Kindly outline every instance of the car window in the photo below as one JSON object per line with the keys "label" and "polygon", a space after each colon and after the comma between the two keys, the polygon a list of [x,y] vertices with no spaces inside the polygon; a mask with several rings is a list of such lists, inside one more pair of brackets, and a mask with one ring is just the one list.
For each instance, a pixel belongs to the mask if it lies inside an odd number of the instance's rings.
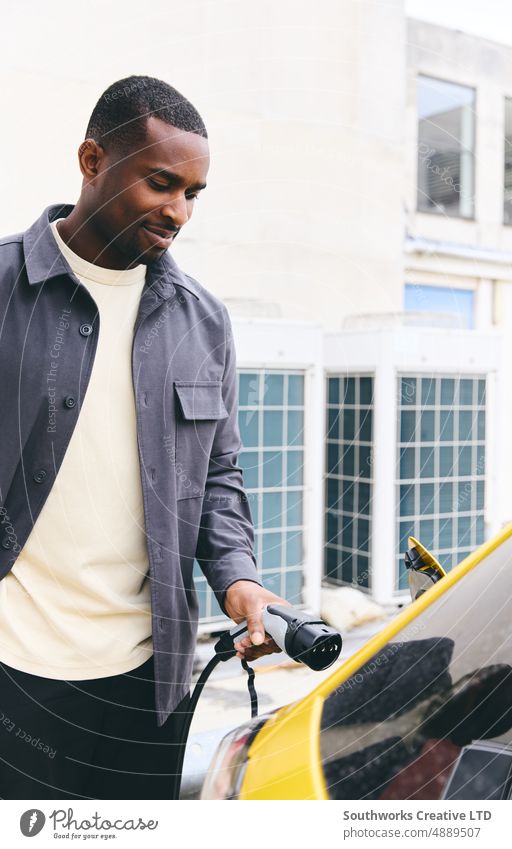
{"label": "car window", "polygon": [[457,798],[506,798],[512,779],[512,538],[508,539],[406,626],[388,644],[326,698],[323,709],[320,738],[321,757],[329,796],[334,799],[431,799],[450,798],[451,787]]}

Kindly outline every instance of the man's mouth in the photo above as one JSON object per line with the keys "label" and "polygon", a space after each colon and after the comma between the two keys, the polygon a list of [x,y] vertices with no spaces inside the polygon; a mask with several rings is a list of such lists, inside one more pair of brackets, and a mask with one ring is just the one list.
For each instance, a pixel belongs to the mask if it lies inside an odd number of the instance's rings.
{"label": "man's mouth", "polygon": [[172,240],[176,233],[176,230],[172,231],[144,224],[143,227],[152,243],[164,248],[166,248],[171,244]]}

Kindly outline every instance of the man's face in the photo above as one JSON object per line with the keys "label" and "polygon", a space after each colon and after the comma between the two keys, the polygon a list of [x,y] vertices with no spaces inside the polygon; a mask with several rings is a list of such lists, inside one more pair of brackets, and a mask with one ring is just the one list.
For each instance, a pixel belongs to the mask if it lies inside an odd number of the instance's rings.
{"label": "man's face", "polygon": [[196,197],[205,186],[209,163],[209,148],[207,140],[195,133],[183,131],[151,116],[147,121],[147,135],[143,144],[123,156],[111,155],[100,147],[96,173],[94,177],[85,176],[89,212],[95,229],[109,249],[122,257],[130,265],[153,263],[168,249],[179,231],[191,217]]}

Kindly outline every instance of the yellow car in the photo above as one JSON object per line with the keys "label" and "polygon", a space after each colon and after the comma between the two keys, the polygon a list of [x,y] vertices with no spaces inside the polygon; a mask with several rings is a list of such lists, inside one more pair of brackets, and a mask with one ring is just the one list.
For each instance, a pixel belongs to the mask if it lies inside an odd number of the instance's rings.
{"label": "yellow car", "polygon": [[340,799],[394,800],[417,799],[512,799],[512,528],[511,524],[422,593],[387,626],[302,700],[251,720],[228,734],[220,744],[203,785],[201,799]]}

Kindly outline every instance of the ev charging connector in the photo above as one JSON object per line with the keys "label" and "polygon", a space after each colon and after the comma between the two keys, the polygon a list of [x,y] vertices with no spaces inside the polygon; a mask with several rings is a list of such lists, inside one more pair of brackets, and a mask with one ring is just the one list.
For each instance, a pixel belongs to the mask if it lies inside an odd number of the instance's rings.
{"label": "ev charging connector", "polygon": [[[270,604],[262,609],[262,618],[266,633],[273,638],[277,645],[293,660],[303,663],[313,670],[320,671],[330,667],[337,659],[341,651],[342,643],[341,635],[334,629],[319,619],[297,610],[290,606]],[[234,643],[248,636],[249,632],[246,622],[242,622],[229,631]]]}

